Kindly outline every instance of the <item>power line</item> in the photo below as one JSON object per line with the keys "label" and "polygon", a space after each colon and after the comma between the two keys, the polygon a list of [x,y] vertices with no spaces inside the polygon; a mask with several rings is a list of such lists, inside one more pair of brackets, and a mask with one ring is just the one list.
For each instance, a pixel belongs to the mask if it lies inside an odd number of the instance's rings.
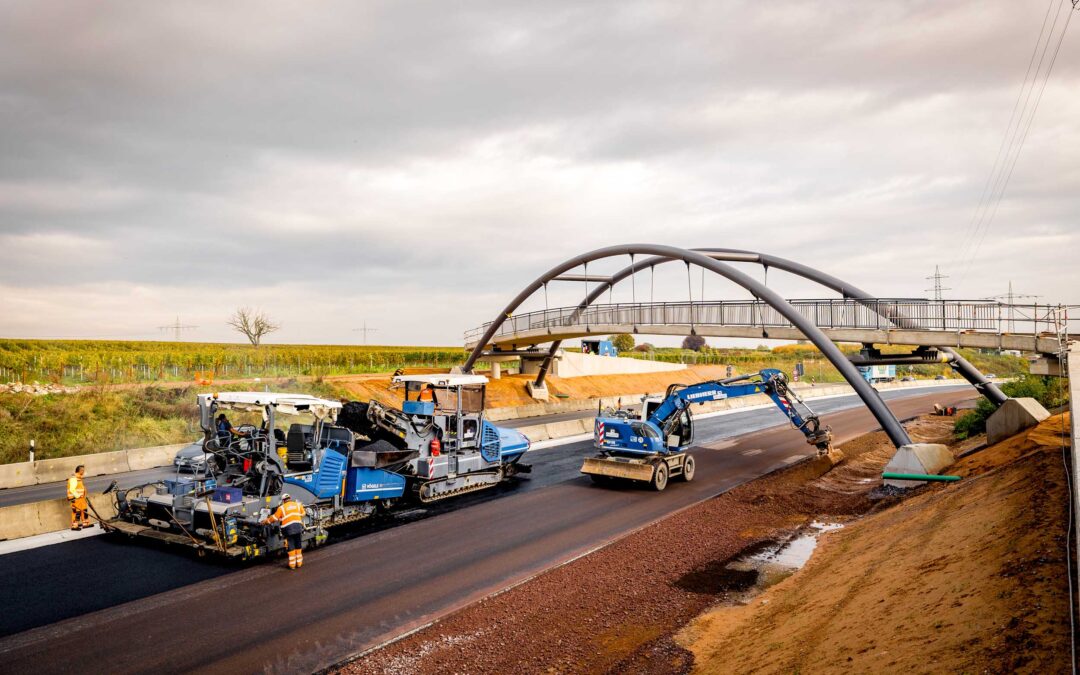
{"label": "power line", "polygon": [[1015,333],[1015,301],[1018,299],[1039,299],[1042,295],[1024,294],[1020,294],[1014,293],[1012,279],[1008,283],[1008,293],[990,296],[986,299],[1004,299],[1008,307],[1009,315],[1007,321],[1008,329],[1010,333]]}
{"label": "power line", "polygon": [[158,330],[166,332],[172,332],[174,341],[180,341],[184,331],[193,330],[199,327],[195,325],[182,325],[178,316],[177,315],[175,322],[169,325],[159,326]]}
{"label": "power line", "polygon": [[[972,260],[976,256],[987,234],[1003,198],[1036,114],[1052,70],[1055,64],[1066,32],[1072,16],[1072,11],[1068,11],[1068,15],[1052,56],[1030,116],[1029,116],[1007,174],[1003,183],[997,199],[987,221],[983,232],[972,255]],[[1076,5],[1079,0],[1073,0],[1073,8],[1075,11]]]}
{"label": "power line", "polygon": [[[1070,0],[1071,8],[1066,11],[1068,15],[1058,38],[1046,70],[1042,75],[1042,82],[1029,114],[1028,107],[1039,80],[1041,71],[1054,36],[1065,0],[1060,0],[1049,30],[1046,30],[1046,22],[1055,0],[1050,0],[1042,26],[1008,125],[1006,129],[994,164],[972,219],[974,226],[969,228],[959,250],[957,260],[964,264],[961,280],[965,278],[985,239],[1004,196],[1036,114],[1074,10],[1080,0]],[[1028,79],[1035,54],[1039,52],[1041,45],[1042,49],[1029,85]],[[1018,105],[1022,97],[1023,105]],[[1044,33],[1047,39],[1043,44]]]}
{"label": "power line", "polygon": [[948,278],[948,275],[942,275],[940,272],[939,266],[935,265],[935,273],[932,275],[925,278],[927,280],[933,280],[933,287],[930,289],[925,289],[925,292],[933,292],[933,297],[935,301],[942,301],[942,291],[947,290],[953,290],[950,288],[946,288],[942,286],[942,280]]}
{"label": "power line", "polygon": [[1050,0],[1047,9],[1036,43],[1033,49],[1021,87],[1019,91],[1006,128],[997,152],[991,171],[988,175],[976,209],[973,213],[960,248],[954,261],[962,260],[967,249],[969,240],[975,232],[974,226],[988,196],[988,191],[995,175],[997,174],[1000,161],[1016,117],[1020,101],[1027,86],[1027,82],[1045,31],[1047,21],[1055,0]]}
{"label": "power line", "polygon": [[365,320],[362,328],[357,328],[353,329],[353,332],[363,332],[363,341],[366,346],[367,343],[368,332],[376,332],[379,330],[376,328],[368,328]]}

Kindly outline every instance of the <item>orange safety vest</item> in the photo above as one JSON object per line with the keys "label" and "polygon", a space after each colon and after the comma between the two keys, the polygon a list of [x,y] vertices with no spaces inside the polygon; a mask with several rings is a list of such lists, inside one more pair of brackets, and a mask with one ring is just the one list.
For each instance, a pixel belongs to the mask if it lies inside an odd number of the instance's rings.
{"label": "orange safety vest", "polygon": [[272,519],[280,522],[282,528],[294,523],[301,523],[305,514],[305,510],[302,504],[294,500],[290,500],[281,504],[276,511]]}
{"label": "orange safety vest", "polygon": [[73,475],[69,477],[67,485],[67,495],[68,499],[79,499],[85,496],[85,487],[81,478],[76,475]]}

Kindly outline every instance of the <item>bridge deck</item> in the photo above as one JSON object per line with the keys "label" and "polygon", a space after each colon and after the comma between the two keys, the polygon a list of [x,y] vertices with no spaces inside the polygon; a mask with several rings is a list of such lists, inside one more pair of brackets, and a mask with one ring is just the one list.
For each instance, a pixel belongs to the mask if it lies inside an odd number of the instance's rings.
{"label": "bridge deck", "polygon": [[[1006,305],[990,301],[938,301],[899,299],[882,299],[867,303],[838,299],[832,300],[790,300],[795,309],[811,320],[833,341],[1019,350],[1057,355],[1063,338],[1067,339],[1068,318],[1061,306],[1039,305]],[[517,348],[590,335],[621,333],[684,336],[693,331],[702,336],[739,338],[804,339],[804,335],[770,305],[752,301],[719,301],[707,302],[600,304],[583,309],[572,307],[549,309],[512,316],[502,324],[488,343],[492,347]],[[466,347],[474,347],[490,324],[466,333]]]}

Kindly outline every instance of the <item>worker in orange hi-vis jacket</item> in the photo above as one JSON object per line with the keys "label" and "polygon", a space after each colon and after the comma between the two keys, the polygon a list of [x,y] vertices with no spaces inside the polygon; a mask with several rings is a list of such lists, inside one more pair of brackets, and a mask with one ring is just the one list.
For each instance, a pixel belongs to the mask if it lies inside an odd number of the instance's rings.
{"label": "worker in orange hi-vis jacket", "polygon": [[286,539],[286,547],[288,551],[290,569],[297,569],[302,567],[303,561],[302,548],[303,518],[305,514],[304,506],[297,501],[293,500],[289,494],[283,492],[280,505],[273,515],[263,521],[263,524],[271,524],[275,522],[280,522],[282,532]]}
{"label": "worker in orange hi-vis jacket", "polygon": [[86,490],[83,480],[85,469],[84,465],[78,465],[74,474],[69,477],[67,485],[67,495],[71,508],[71,530],[78,530],[92,526],[88,516],[88,505],[86,495]]}

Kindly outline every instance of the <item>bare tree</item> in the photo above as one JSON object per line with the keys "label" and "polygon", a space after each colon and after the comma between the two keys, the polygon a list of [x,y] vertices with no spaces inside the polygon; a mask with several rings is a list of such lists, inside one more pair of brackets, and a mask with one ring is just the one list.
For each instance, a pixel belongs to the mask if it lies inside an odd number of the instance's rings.
{"label": "bare tree", "polygon": [[265,335],[278,330],[281,327],[260,310],[243,307],[237,309],[234,314],[227,322],[233,329],[242,334],[257,348]]}

